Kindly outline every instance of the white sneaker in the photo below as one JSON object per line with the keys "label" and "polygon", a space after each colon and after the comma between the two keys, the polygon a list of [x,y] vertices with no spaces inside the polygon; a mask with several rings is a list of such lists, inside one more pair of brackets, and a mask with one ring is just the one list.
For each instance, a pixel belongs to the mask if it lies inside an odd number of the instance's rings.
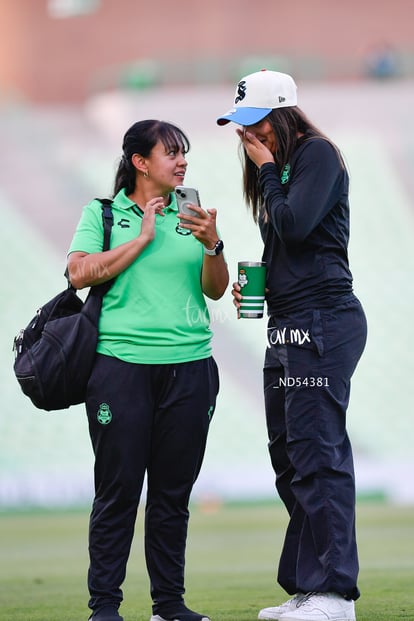
{"label": "white sneaker", "polygon": [[291,610],[294,610],[299,603],[305,596],[305,594],[299,593],[294,596],[290,599],[278,606],[265,608],[261,610],[258,615],[258,619],[275,621],[273,620],[279,621],[281,615]]}
{"label": "white sneaker", "polygon": [[345,599],[337,593],[309,593],[298,602],[295,608],[288,611],[280,617],[280,621],[355,621],[355,612],[354,601]]}

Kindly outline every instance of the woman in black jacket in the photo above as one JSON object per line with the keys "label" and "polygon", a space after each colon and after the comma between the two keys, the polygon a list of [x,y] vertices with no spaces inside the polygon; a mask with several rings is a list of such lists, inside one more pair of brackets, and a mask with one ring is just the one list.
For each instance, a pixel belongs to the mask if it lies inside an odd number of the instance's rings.
{"label": "woman in black jacket", "polygon": [[[347,250],[349,235],[348,173],[338,148],[311,123],[297,105],[296,85],[290,75],[263,70],[244,77],[237,85],[233,109],[217,120],[220,126],[232,121],[242,126],[237,130],[243,153],[244,195],[259,227],[264,244],[263,257],[267,270],[268,343],[264,367],[264,392],[270,456],[276,476],[276,488],[289,513],[290,519],[279,564],[278,583],[293,597],[281,605],[259,611],[259,619],[291,621],[355,621],[354,601],[360,596],[357,585],[358,559],[355,532],[355,484],[352,451],[346,428],[346,413],[349,401],[350,380],[365,346],[367,329],[364,312],[353,290]],[[239,308],[241,296],[239,284],[233,283],[234,304]]]}

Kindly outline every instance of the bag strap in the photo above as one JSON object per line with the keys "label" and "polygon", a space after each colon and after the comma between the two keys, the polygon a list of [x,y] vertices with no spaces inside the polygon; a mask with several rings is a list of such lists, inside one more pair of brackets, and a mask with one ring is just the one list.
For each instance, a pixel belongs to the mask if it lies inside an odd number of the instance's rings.
{"label": "bag strap", "polygon": [[[114,218],[113,217],[112,206],[113,200],[106,198],[101,199],[99,198],[94,199],[101,203],[102,213],[102,218],[104,230],[103,251],[109,250],[110,246],[110,241]],[[112,279],[101,285],[98,285],[104,293],[110,288],[114,280]],[[68,282],[68,288],[73,288],[70,282],[68,268],[66,267],[64,274]]]}
{"label": "bag strap", "polygon": [[110,245],[111,230],[113,225],[112,200],[106,198],[104,199],[96,199],[101,203],[102,209],[102,217],[103,221],[104,231],[103,252],[109,249]]}
{"label": "bag strap", "polygon": [[[104,230],[103,251],[109,250],[110,244],[111,233],[114,221],[112,209],[112,200],[106,198],[102,199],[98,198],[97,199],[101,204],[102,210],[102,218]],[[115,279],[116,278],[112,278],[112,279],[101,284],[91,287],[94,293],[103,297],[106,293],[111,287]]]}

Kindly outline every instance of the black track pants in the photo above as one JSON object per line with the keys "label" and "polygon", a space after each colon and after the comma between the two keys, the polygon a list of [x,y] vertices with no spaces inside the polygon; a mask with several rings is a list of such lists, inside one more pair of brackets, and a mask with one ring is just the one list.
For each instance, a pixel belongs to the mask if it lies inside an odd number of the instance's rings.
{"label": "black track pants", "polygon": [[185,549],[189,514],[188,505],[191,491],[202,464],[210,421],[214,411],[219,385],[217,366],[213,358],[172,365],[154,365],[130,364],[108,356],[98,355],[88,388],[87,409],[90,433],[95,456],[95,496],[90,521],[89,543],[90,563],[88,578],[90,597],[89,605],[92,610],[108,604],[119,605],[122,600],[121,584],[124,580],[145,473],[147,474],[147,498],[145,520],[145,552],[155,613],[169,604],[183,602]]}
{"label": "black track pants", "polygon": [[281,318],[270,318],[268,332],[269,345],[265,356],[264,379],[265,402],[271,461],[276,475],[276,488],[290,515],[290,519],[279,564],[278,581],[289,594],[300,592],[337,592],[356,600],[360,594],[357,587],[358,561],[355,528],[355,485],[352,450],[346,429],[346,414],[350,392],[350,380],[365,345],[367,332],[365,315],[358,300],[354,298],[336,308],[306,311]]}

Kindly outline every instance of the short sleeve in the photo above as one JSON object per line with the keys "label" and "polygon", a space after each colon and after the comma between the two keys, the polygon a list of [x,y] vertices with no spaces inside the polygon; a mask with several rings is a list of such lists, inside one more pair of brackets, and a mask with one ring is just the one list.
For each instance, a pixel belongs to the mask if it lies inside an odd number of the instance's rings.
{"label": "short sleeve", "polygon": [[98,200],[93,200],[83,208],[81,217],[68,250],[68,254],[76,251],[91,254],[101,252],[103,247],[103,232],[102,210],[101,205]]}

